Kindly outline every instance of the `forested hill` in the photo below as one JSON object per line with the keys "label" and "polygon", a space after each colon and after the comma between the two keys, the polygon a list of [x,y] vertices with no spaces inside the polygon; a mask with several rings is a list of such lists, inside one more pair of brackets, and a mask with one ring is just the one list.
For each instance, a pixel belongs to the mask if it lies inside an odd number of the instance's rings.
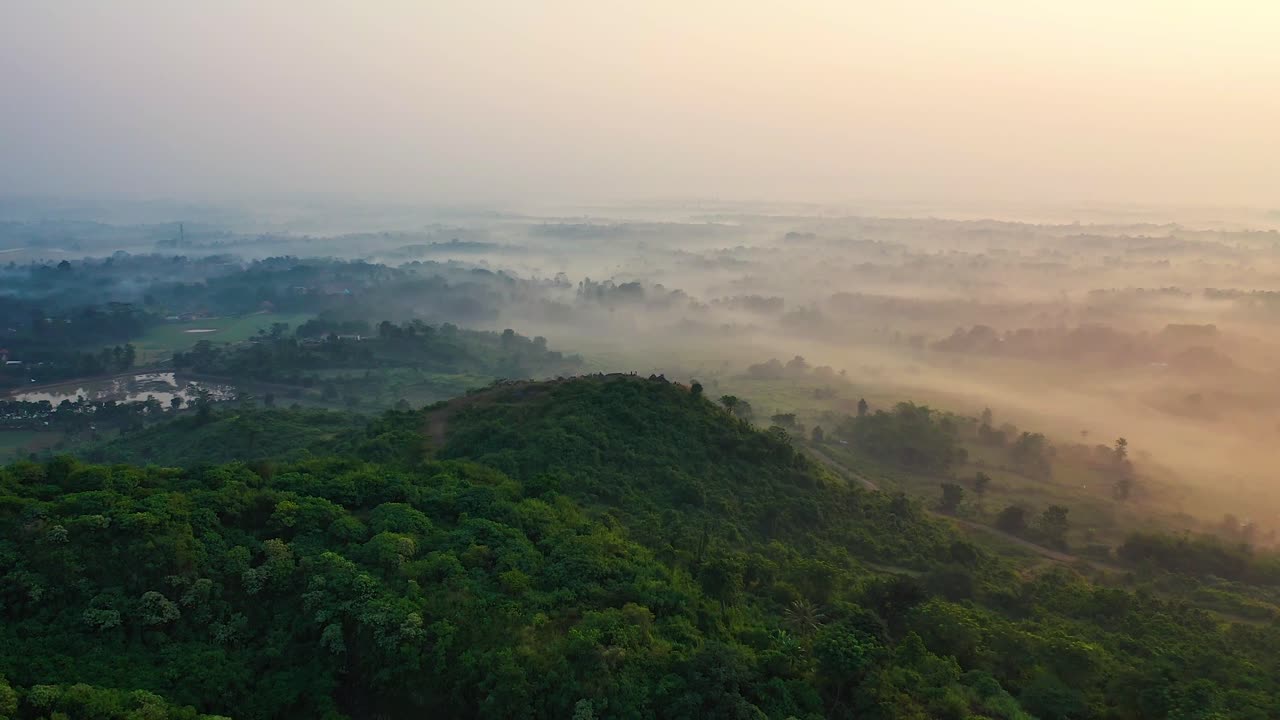
{"label": "forested hill", "polygon": [[174,469],[85,465],[66,458],[7,466],[0,479],[0,716],[100,718],[227,716],[237,717],[914,718],[1262,718],[1278,716],[1276,627],[1221,624],[1203,612],[1153,596],[1092,586],[1066,569],[1021,576],[955,536],[906,499],[849,487],[811,464],[781,431],[760,432],[688,387],[625,376],[500,386],[422,411],[393,411],[368,424],[336,429],[311,458]]}
{"label": "forested hill", "polygon": [[847,488],[809,460],[779,428],[763,432],[728,413],[693,389],[659,379],[606,376],[495,389],[472,401],[445,405],[447,440],[439,456],[471,459],[501,470],[527,486],[565,493],[603,515],[623,522],[633,536],[673,558],[727,556],[776,540],[801,543],[800,548],[826,562],[847,565],[848,555],[923,568],[949,558],[950,540],[939,525],[921,522],[909,504]]}

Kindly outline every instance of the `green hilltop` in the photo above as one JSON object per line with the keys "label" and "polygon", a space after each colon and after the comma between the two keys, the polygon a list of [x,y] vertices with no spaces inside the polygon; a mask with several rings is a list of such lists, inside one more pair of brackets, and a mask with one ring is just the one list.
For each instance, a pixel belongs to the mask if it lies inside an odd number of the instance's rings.
{"label": "green hilltop", "polygon": [[[185,444],[160,457],[188,467],[89,464],[66,457],[0,468],[0,716],[31,718],[233,717],[878,718],[1265,718],[1280,715],[1276,625],[1226,624],[1202,610],[1149,593],[1095,585],[1064,566],[1026,574],[961,537],[904,496],[865,490],[814,464],[785,430],[758,430],[691,388],[654,378],[607,376],[550,382],[501,384],[419,411],[391,411],[372,419],[310,423],[299,410],[220,412],[187,428],[158,424],[100,451],[102,459],[135,461],[168,433],[186,433]],[[246,423],[261,443],[246,449]]]}

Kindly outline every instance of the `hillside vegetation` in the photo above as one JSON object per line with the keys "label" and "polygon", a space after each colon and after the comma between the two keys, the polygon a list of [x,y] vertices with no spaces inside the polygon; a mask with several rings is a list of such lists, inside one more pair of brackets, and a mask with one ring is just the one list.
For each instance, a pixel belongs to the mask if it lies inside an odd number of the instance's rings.
{"label": "hillside vegetation", "polygon": [[[194,717],[201,712],[235,717],[914,718],[1266,718],[1280,715],[1276,626],[1222,623],[1206,612],[1147,593],[1094,586],[1065,568],[1022,575],[958,537],[907,498],[853,487],[810,462],[782,429],[762,432],[688,388],[653,379],[619,377],[498,387],[425,411],[394,411],[311,444],[312,457],[175,469],[88,465],[64,457],[0,469],[0,715],[20,717]],[[290,415],[259,414],[267,438]],[[426,430],[443,416],[442,442]]]}
{"label": "hillside vegetation", "polygon": [[261,461],[287,462],[331,454],[333,441],[365,426],[368,418],[355,414],[308,409],[259,409],[246,407],[217,409],[211,407],[134,431],[125,432],[108,441],[89,445],[79,452],[87,460],[102,463],[127,463],[190,467],[241,461],[250,463]]}

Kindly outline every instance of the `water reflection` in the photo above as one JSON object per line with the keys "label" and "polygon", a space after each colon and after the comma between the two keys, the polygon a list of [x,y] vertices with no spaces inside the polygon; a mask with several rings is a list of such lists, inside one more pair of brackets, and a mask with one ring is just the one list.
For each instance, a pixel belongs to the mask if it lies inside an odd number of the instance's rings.
{"label": "water reflection", "polygon": [[80,397],[93,401],[113,400],[119,402],[143,401],[152,396],[168,408],[174,397],[179,397],[187,404],[196,399],[202,389],[208,391],[212,400],[226,400],[235,397],[235,389],[231,386],[179,378],[174,372],[136,374],[87,383],[79,382],[16,393],[12,398],[21,401],[34,402],[47,401],[56,406],[64,400],[74,401]]}

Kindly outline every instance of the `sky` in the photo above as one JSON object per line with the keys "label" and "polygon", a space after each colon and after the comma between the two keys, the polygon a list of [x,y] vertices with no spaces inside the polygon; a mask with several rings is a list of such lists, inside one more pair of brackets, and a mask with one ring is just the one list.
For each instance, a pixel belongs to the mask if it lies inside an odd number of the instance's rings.
{"label": "sky", "polygon": [[1275,0],[941,0],[752,2],[748,0],[368,0],[0,0],[0,194],[114,193],[138,197],[206,199],[287,193],[321,193],[430,202],[576,202],[690,198],[832,202],[869,200],[961,203],[1138,203],[1280,207],[1280,6]]}

